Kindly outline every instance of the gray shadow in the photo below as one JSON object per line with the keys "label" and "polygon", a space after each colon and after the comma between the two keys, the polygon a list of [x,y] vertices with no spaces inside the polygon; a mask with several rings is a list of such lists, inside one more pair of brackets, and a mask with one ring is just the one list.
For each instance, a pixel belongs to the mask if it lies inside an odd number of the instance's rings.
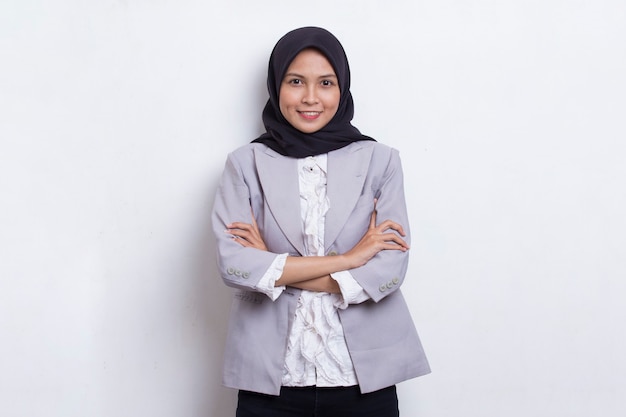
{"label": "gray shadow", "polygon": [[201,350],[206,353],[208,360],[201,363],[209,365],[206,370],[195,398],[199,399],[198,410],[198,416],[220,417],[235,416],[237,390],[228,389],[221,386],[221,374],[222,362],[232,295],[232,290],[224,285],[218,273],[216,258],[216,245],[211,226],[210,215],[219,178],[210,178],[206,193],[207,197],[203,205],[207,214],[205,223],[197,225],[202,231],[196,244],[197,251],[194,255],[195,265],[193,279],[194,302],[196,306],[194,314],[199,329],[196,334],[202,338],[198,342],[201,346]]}

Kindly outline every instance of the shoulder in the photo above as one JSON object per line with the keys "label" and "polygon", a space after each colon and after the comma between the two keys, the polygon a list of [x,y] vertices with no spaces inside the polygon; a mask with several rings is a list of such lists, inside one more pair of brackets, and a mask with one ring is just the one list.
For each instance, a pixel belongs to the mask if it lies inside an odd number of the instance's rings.
{"label": "shoulder", "polygon": [[364,140],[362,141],[354,142],[347,146],[345,149],[353,151],[360,149],[365,149],[370,151],[374,155],[381,157],[390,157],[393,153],[398,154],[398,150],[382,143],[375,141]]}
{"label": "shoulder", "polygon": [[259,143],[248,143],[232,151],[228,155],[228,157],[237,159],[251,157],[254,155],[255,150],[259,149],[262,150],[269,149],[266,145]]}
{"label": "shoulder", "polygon": [[381,166],[394,165],[399,163],[400,159],[398,150],[382,143],[374,141],[361,141],[351,144],[350,146],[360,147],[360,148],[369,150],[371,153],[371,165]]}
{"label": "shoulder", "polygon": [[271,150],[267,145],[260,143],[248,143],[234,150],[228,154],[227,158],[228,162],[232,163],[239,166],[248,167],[253,167],[255,164],[255,155],[259,153],[270,153],[275,155],[280,156],[280,155]]}
{"label": "shoulder", "polygon": [[329,155],[333,155],[334,161],[345,161],[357,158],[363,166],[367,166],[370,173],[383,172],[390,168],[394,169],[400,165],[399,153],[396,149],[382,143],[373,141],[357,141],[337,150],[329,152]]}

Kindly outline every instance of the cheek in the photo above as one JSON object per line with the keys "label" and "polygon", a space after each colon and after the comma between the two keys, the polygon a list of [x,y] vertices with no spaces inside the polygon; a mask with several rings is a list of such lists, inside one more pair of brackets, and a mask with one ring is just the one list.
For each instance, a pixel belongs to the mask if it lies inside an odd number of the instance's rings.
{"label": "cheek", "polygon": [[284,115],[286,111],[288,111],[289,108],[293,106],[293,96],[281,90],[281,92],[279,95],[279,108],[281,112]]}
{"label": "cheek", "polygon": [[335,93],[328,96],[325,103],[325,107],[330,110],[332,110],[333,115],[335,114],[338,108],[340,99],[340,95],[339,93]]}
{"label": "cheek", "polygon": [[279,102],[279,110],[283,117],[288,118],[288,109],[285,105],[285,101],[281,100]]}

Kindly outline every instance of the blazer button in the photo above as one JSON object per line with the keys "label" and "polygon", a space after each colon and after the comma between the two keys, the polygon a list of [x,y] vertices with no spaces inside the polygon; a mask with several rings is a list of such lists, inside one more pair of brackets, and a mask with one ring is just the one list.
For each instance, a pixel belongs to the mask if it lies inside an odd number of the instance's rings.
{"label": "blazer button", "polygon": [[250,273],[248,272],[243,272],[242,274],[242,278],[246,279],[249,278]]}
{"label": "blazer button", "polygon": [[229,267],[228,269],[227,267],[227,272],[229,275],[233,275],[235,273],[235,269],[231,267]]}
{"label": "blazer button", "polygon": [[394,285],[392,281],[389,281],[386,286],[389,289],[391,289]]}
{"label": "blazer button", "polygon": [[380,292],[384,292],[388,289],[387,288],[386,284],[381,284],[383,285],[380,285],[379,290]]}
{"label": "blazer button", "polygon": [[241,271],[237,269],[235,272],[235,275],[239,277],[243,274],[242,273]]}
{"label": "blazer button", "polygon": [[392,281],[394,285],[397,285],[399,283],[399,279],[396,277],[394,277]]}
{"label": "blazer button", "polygon": [[337,252],[333,250],[334,251],[331,251],[327,254],[330,256],[335,256],[339,254]]}

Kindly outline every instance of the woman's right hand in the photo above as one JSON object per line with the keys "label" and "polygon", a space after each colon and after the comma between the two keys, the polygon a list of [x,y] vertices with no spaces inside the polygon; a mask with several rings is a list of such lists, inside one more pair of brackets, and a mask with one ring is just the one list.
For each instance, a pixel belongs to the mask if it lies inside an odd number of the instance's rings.
{"label": "woman's right hand", "polygon": [[377,212],[375,207],[370,219],[370,223],[367,231],[357,244],[349,251],[343,255],[349,259],[352,264],[352,268],[360,267],[364,265],[379,252],[385,250],[399,250],[405,252],[409,249],[409,245],[399,236],[407,236],[404,231],[402,225],[391,220],[386,220],[376,226],[376,222]]}

